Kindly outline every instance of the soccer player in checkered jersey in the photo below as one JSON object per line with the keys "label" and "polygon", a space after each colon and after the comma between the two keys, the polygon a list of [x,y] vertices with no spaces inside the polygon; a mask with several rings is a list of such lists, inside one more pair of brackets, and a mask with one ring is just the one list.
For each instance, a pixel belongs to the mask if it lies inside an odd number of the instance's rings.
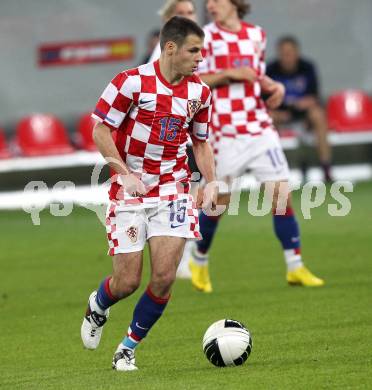
{"label": "soccer player in checkered jersey", "polygon": [[[299,228],[293,211],[288,187],[289,171],[286,159],[281,146],[278,135],[267,112],[267,108],[274,109],[280,105],[284,96],[284,86],[265,75],[265,58],[266,36],[264,30],[258,26],[242,21],[243,17],[249,12],[250,4],[244,0],[206,0],[206,6],[213,22],[205,26],[204,59],[199,68],[199,76],[212,88],[212,108],[211,132],[216,161],[216,178],[231,184],[232,179],[240,177],[247,169],[252,171],[257,180],[273,190],[273,224],[275,233],[282,246],[287,267],[287,283],[308,286],[321,286],[325,282],[312,274],[304,265],[301,257]],[[219,222],[219,218],[200,213],[200,228],[203,239],[197,243],[190,261],[193,286],[204,292],[212,291],[208,268],[208,253]],[[230,194],[220,196],[219,203],[228,203]],[[270,95],[265,103],[261,97],[261,92]]]}
{"label": "soccer player in checkered jersey", "polygon": [[[81,329],[81,335],[84,346],[89,349],[97,349],[110,306],[132,294],[138,287],[141,279],[143,249],[147,240],[150,248],[151,266],[151,277],[147,288],[137,303],[128,331],[114,354],[112,365],[118,371],[136,370],[134,350],[162,314],[169,300],[171,287],[175,279],[176,271],[186,240],[199,238],[197,206],[214,209],[217,201],[217,187],[213,183],[215,179],[213,151],[207,142],[211,95],[209,87],[193,74],[202,58],[204,31],[194,22],[182,17],[174,17],[164,25],[160,37],[162,52],[159,60],[118,74],[105,89],[92,115],[97,121],[93,134],[98,149],[106,159],[113,171],[106,225],[109,247],[109,254],[113,256],[113,271],[89,297],[88,306]],[[192,137],[195,157],[199,168],[210,184],[196,204],[189,193],[189,175],[186,152],[187,133]],[[117,131],[115,144],[110,132]]]}
{"label": "soccer player in checkered jersey", "polygon": [[[158,13],[161,17],[164,24],[165,23],[174,16],[182,16],[196,22],[196,10],[194,0],[166,0]],[[193,241],[188,241],[185,246],[184,252],[177,270],[176,278],[187,279],[191,279],[191,273],[189,267],[189,262]],[[152,62],[158,60],[161,54],[160,42],[154,49],[149,61]],[[189,159],[189,168],[195,171],[194,164],[195,166],[194,159],[190,145],[187,145],[187,152]]]}

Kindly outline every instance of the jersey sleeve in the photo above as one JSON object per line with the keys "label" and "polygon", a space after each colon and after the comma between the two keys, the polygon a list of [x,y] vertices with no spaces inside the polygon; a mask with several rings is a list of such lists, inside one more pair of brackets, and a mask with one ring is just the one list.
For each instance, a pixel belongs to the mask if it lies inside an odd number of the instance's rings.
{"label": "jersey sleeve", "polygon": [[92,118],[114,130],[119,128],[128,112],[129,112],[133,102],[133,89],[131,85],[131,81],[127,74],[123,72],[114,77],[114,78],[105,89],[98,101],[94,111],[92,114]]}
{"label": "jersey sleeve", "polygon": [[189,130],[192,140],[201,141],[206,141],[209,136],[209,124],[211,117],[211,111],[212,107],[211,102],[211,98],[212,96],[209,88],[205,85],[203,88],[202,97],[202,101],[201,105],[199,109],[194,116],[190,124]]}

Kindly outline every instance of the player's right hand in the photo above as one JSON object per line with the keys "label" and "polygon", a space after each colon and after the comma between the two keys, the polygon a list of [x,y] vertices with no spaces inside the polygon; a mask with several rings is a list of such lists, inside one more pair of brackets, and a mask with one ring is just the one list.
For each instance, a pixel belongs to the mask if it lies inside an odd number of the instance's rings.
{"label": "player's right hand", "polygon": [[133,173],[131,173],[127,175],[120,175],[121,181],[124,188],[126,192],[130,195],[134,197],[142,196],[146,194],[146,189],[144,183]]}
{"label": "player's right hand", "polygon": [[269,109],[273,110],[279,107],[283,101],[285,96],[285,88],[283,84],[274,80],[267,76],[262,76],[259,80],[261,87],[263,93],[267,93],[271,96],[266,100],[266,105]]}
{"label": "player's right hand", "polygon": [[226,72],[227,76],[232,80],[237,81],[247,81],[252,83],[256,81],[258,78],[258,76],[255,70],[250,67],[246,66],[243,66],[245,67],[227,69]]}

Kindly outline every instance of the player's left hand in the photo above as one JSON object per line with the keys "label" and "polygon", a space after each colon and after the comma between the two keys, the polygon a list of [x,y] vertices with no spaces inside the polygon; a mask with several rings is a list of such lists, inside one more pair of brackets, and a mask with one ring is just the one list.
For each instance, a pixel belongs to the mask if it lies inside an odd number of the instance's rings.
{"label": "player's left hand", "polygon": [[283,83],[277,82],[266,76],[259,79],[260,84],[263,92],[268,94],[271,96],[266,100],[266,104],[269,109],[275,109],[279,107],[283,101],[285,94],[285,89]]}
{"label": "player's left hand", "polygon": [[216,182],[209,182],[205,187],[198,195],[197,206],[198,208],[202,208],[203,210],[207,210],[211,209],[212,211],[216,210],[217,205],[218,193],[218,187]]}

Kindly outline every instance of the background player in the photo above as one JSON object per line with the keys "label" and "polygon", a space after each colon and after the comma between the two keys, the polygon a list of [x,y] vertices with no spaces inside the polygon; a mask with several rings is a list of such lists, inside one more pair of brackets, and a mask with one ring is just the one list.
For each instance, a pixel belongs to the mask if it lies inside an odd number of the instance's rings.
{"label": "background player", "polygon": [[159,40],[160,30],[158,29],[154,29],[148,33],[146,41],[146,49],[145,53],[139,63],[139,65],[141,65],[150,62],[151,57],[155,49],[159,47],[159,58],[160,56],[160,45]]}
{"label": "background player", "polygon": [[[164,4],[162,8],[158,12],[162,19],[162,22],[165,23],[174,16],[181,16],[187,18],[196,22],[196,13],[195,4],[193,0],[167,0]],[[149,63],[158,60],[161,54],[160,41],[156,46],[152,54],[149,59]]]}
{"label": "background player", "polygon": [[[170,297],[170,292],[186,238],[199,238],[197,209],[189,192],[189,176],[186,152],[187,132],[192,136],[195,157],[201,171],[208,181],[215,181],[213,154],[207,141],[211,94],[209,88],[193,73],[201,60],[204,32],[195,22],[176,16],[166,23],[161,33],[162,54],[160,60],[118,74],[105,89],[92,116],[98,121],[94,129],[94,138],[98,148],[115,172],[110,191],[110,202],[107,213],[106,226],[110,250],[109,254],[113,257],[113,274],[102,282],[98,289],[90,295],[87,309],[81,329],[81,336],[86,349],[97,349],[109,311],[109,307],[130,295],[138,288],[141,279],[144,242],[149,241],[151,263],[151,278],[148,287],[136,305],[127,335],[117,347],[112,364],[114,369],[121,371],[136,370],[134,350],[162,314]],[[214,207],[217,197],[216,188],[212,185],[204,192],[203,205]],[[111,136],[111,130],[117,130],[116,145]]]}
{"label": "background player", "polygon": [[331,181],[330,167],[331,159],[331,149],[327,139],[328,126],[325,111],[321,105],[319,97],[319,83],[316,69],[313,63],[301,57],[300,50],[300,46],[296,38],[291,36],[287,36],[279,39],[277,46],[277,59],[268,65],[267,69],[267,73],[271,78],[284,84],[285,86],[285,97],[283,103],[278,109],[271,112],[275,124],[280,125],[287,125],[294,121],[305,121],[314,132],[318,151],[319,158],[324,175],[324,181]]}
{"label": "background player", "polygon": [[[324,281],[316,277],[303,265],[300,248],[300,233],[291,204],[288,186],[289,170],[277,133],[274,129],[266,107],[273,109],[279,106],[283,100],[284,90],[282,84],[275,82],[265,75],[265,59],[266,37],[265,32],[259,27],[241,20],[249,12],[250,4],[244,0],[207,0],[206,5],[213,22],[205,26],[205,47],[204,60],[199,67],[200,77],[213,89],[212,94],[213,109],[211,125],[213,133],[214,150],[216,155],[216,170],[217,178],[229,182],[232,178],[241,176],[247,169],[251,170],[259,182],[274,185],[273,212],[274,231],[282,245],[287,268],[287,283],[308,286],[322,286]],[[213,217],[200,213],[201,232],[203,239],[196,244],[190,263],[193,284],[199,291],[212,292],[208,269],[208,253],[219,222],[219,217]],[[219,199],[219,203],[227,203],[230,198],[228,194]],[[262,91],[270,96],[265,104],[261,97]],[[285,205],[284,210],[277,205]],[[284,198],[279,199],[280,193]]]}

